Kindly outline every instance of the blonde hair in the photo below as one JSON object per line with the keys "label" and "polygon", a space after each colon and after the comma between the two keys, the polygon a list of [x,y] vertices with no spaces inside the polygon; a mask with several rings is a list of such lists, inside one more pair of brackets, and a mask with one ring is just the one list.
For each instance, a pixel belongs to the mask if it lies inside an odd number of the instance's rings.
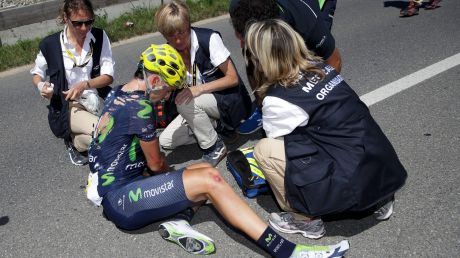
{"label": "blonde hair", "polygon": [[181,30],[190,28],[190,16],[188,8],[183,1],[173,1],[169,3],[162,5],[156,13],[154,19],[156,25],[159,32],[163,35],[172,35]]}
{"label": "blonde hair", "polygon": [[302,73],[316,73],[323,79],[324,73],[314,64],[321,61],[320,57],[314,55],[305,45],[303,38],[286,23],[278,19],[270,19],[264,21],[254,22],[248,26],[245,41],[245,46],[244,53],[246,61],[247,73],[251,86],[260,102],[264,98],[268,89],[272,86],[276,84],[286,87],[294,86],[300,79]]}

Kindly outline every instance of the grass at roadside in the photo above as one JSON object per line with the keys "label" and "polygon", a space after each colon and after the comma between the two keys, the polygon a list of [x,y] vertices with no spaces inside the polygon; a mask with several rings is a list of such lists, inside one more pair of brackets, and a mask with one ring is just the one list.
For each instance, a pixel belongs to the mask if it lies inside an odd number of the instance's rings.
{"label": "grass at roadside", "polygon": [[[94,25],[96,27],[104,29],[107,33],[112,43],[125,39],[144,34],[155,32],[157,29],[153,22],[153,16],[158,7],[133,7],[130,11],[113,20],[108,21],[107,15],[98,16]],[[4,45],[0,47],[0,72],[23,65],[29,64],[34,62],[38,49],[38,45],[42,38],[37,38],[32,40],[21,40],[12,45]],[[229,0],[186,0],[187,4],[190,10],[192,23],[204,19],[221,15],[227,13]],[[125,25],[127,21],[134,22],[133,26],[129,27]]]}

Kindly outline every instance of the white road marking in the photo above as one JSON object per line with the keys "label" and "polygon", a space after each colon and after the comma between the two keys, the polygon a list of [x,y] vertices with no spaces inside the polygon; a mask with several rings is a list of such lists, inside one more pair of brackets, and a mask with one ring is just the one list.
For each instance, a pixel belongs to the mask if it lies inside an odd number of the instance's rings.
{"label": "white road marking", "polygon": [[365,94],[359,98],[368,106],[370,106],[383,100],[426,80],[460,64],[460,53],[457,54],[436,63],[404,77],[400,79],[383,86],[382,86],[375,90]]}

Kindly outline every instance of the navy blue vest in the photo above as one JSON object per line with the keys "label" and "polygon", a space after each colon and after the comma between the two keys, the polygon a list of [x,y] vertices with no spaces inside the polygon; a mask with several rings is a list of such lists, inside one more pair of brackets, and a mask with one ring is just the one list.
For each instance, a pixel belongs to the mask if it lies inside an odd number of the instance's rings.
{"label": "navy blue vest", "polygon": [[[221,120],[225,125],[234,129],[240,124],[241,120],[245,119],[248,117],[251,110],[251,100],[244,84],[238,74],[239,82],[239,86],[234,87],[212,93],[216,98]],[[223,72],[212,64],[210,60],[209,44],[212,33],[216,33],[221,34],[219,32],[209,29],[192,27],[196,34],[197,35],[199,47],[195,56],[195,63],[200,71],[204,82],[208,82],[216,80],[224,76]]]}
{"label": "navy blue vest", "polygon": [[[49,111],[48,116],[49,125],[54,135],[59,138],[70,139],[70,131],[69,110],[68,103],[62,93],[62,91],[68,90],[67,81],[65,75],[65,71],[60,40],[60,32],[48,36],[41,41],[39,45],[39,48],[46,60],[48,67],[46,73],[50,78],[50,82],[54,84],[54,92],[52,97],[48,106]],[[94,36],[97,42],[91,42],[93,45],[93,53],[92,57],[93,61],[93,67],[91,73],[91,79],[100,75],[100,66],[99,64],[103,40],[103,31],[100,29],[92,28],[91,32]],[[110,85],[97,90],[100,96],[104,98],[110,90]]]}
{"label": "navy blue vest", "polygon": [[390,142],[372,117],[367,107],[336,71],[329,66],[319,65],[327,74],[323,80],[318,79],[311,75],[306,75],[295,87],[289,88],[278,86],[272,87],[266,95],[278,97],[302,108],[309,114],[309,123],[305,126],[296,128],[293,132],[284,137],[286,160],[285,187],[287,199],[293,208],[312,216],[317,216],[345,212],[356,212],[363,211],[372,207],[378,202],[390,196],[404,185],[407,174]]}

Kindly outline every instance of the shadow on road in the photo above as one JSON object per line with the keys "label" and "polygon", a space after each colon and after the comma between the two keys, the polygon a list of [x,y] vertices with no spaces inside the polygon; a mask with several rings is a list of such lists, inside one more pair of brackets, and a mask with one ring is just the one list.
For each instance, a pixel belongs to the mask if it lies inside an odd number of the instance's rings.
{"label": "shadow on road", "polygon": [[9,223],[9,217],[7,216],[2,216],[4,217],[0,217],[0,226],[7,225],[5,224]]}
{"label": "shadow on road", "polygon": [[399,9],[403,9],[403,8],[407,7],[408,3],[408,1],[384,1],[384,7],[394,7]]}

